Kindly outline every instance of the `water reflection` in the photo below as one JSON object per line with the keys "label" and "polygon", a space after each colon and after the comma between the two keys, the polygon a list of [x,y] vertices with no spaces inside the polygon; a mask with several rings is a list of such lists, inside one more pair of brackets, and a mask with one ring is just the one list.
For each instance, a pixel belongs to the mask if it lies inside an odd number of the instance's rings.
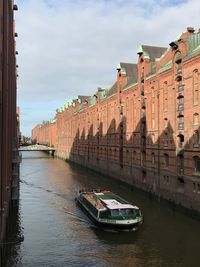
{"label": "water reflection", "polygon": [[21,259],[20,257],[20,253],[21,243],[23,242],[24,238],[23,232],[23,228],[21,225],[21,221],[19,209],[19,203],[12,203],[12,205],[10,215],[10,219],[11,219],[8,225],[7,226],[8,234],[6,240],[4,240],[4,243],[0,246],[1,258],[1,266],[12,266],[12,267],[16,266],[20,266]]}
{"label": "water reflection", "polygon": [[[167,205],[160,204],[150,199],[136,190],[130,190],[109,179],[80,167],[74,166],[55,158],[51,158],[41,152],[23,152],[23,159],[21,169],[21,193],[20,208],[14,212],[9,235],[10,240],[15,240],[24,235],[24,242],[6,247],[3,252],[7,259],[6,267],[15,267],[54,266],[58,267],[69,266],[117,266],[152,267],[156,266],[169,267],[195,267],[199,266],[199,241],[200,231],[199,222],[174,211]],[[144,223],[137,232],[119,232],[103,231],[92,224],[86,215],[75,203],[76,192],[82,188],[90,188],[92,187],[109,188],[115,193],[140,207],[144,214]]]}

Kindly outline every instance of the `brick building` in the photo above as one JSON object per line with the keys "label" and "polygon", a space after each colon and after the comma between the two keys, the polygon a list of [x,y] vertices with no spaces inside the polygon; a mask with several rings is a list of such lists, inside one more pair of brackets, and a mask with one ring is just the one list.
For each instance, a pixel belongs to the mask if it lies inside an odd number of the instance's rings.
{"label": "brick building", "polygon": [[16,61],[15,38],[17,35],[14,28],[14,10],[17,10],[17,6],[11,0],[7,1],[0,0],[0,242],[3,238],[6,231],[6,225],[12,200],[18,200],[19,168],[19,157],[17,149],[18,145],[18,140],[17,135],[19,132],[18,128],[19,126],[19,117],[17,117],[16,98]]}
{"label": "brick building", "polygon": [[31,136],[39,143],[44,143],[54,145],[57,155],[63,158],[68,159],[123,181],[128,184],[135,186],[188,208],[200,211],[200,146],[199,133],[200,95],[199,91],[200,73],[200,32],[188,27],[186,31],[180,35],[165,48],[143,45],[138,50],[138,64],[122,63],[118,64],[116,82],[108,89],[98,88],[93,96],[80,96],[76,99],[65,103],[57,112],[53,123],[45,123],[34,128]]}

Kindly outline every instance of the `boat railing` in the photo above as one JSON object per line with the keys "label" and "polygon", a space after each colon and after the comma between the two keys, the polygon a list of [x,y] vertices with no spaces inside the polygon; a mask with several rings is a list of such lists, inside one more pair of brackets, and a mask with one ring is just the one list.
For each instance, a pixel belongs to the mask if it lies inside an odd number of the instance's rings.
{"label": "boat railing", "polygon": [[111,191],[107,189],[92,188],[88,188],[90,189],[83,189],[79,190],[79,193],[110,193]]}

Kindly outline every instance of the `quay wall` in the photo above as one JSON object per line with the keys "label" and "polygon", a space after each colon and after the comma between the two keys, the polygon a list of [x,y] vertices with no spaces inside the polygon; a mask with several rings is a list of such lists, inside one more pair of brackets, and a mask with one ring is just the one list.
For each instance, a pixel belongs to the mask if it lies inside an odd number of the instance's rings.
{"label": "quay wall", "polygon": [[57,110],[54,120],[39,124],[32,130],[32,137],[37,143],[55,146],[57,156],[77,163],[136,187],[192,210],[200,212],[200,142],[199,133],[200,95],[199,91],[200,73],[200,32],[195,32],[193,28],[190,27],[166,48],[162,47],[141,45],[138,51],[138,64],[126,63],[119,63],[115,83],[109,88],[98,88],[92,96],[80,96],[76,99],[67,102]]}
{"label": "quay wall", "polygon": [[[9,214],[12,201],[17,200],[19,195],[19,157],[17,147],[18,147],[19,123],[19,109],[16,108],[16,79],[17,75],[16,68],[16,62],[15,37],[17,37],[17,33],[15,33],[14,16],[14,10],[17,10],[17,6],[10,0],[6,1],[0,0],[0,243],[6,235],[6,226],[9,218]],[[2,256],[0,261],[2,264]]]}

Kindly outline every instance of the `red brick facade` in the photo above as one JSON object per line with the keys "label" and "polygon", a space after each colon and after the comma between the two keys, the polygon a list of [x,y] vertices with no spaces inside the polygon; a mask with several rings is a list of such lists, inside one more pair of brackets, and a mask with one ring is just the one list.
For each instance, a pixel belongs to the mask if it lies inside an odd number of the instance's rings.
{"label": "red brick facade", "polygon": [[74,161],[85,166],[89,167],[160,196],[189,208],[200,211],[200,146],[199,133],[200,95],[199,91],[200,75],[200,32],[196,32],[190,27],[166,48],[141,45],[138,51],[138,64],[120,63],[117,69],[117,80],[110,89],[97,89],[95,95],[88,97],[81,96],[76,100],[66,102],[64,106],[58,110],[54,122],[50,122],[37,126],[33,129],[32,136],[39,143],[52,145],[56,148],[58,156]]}

